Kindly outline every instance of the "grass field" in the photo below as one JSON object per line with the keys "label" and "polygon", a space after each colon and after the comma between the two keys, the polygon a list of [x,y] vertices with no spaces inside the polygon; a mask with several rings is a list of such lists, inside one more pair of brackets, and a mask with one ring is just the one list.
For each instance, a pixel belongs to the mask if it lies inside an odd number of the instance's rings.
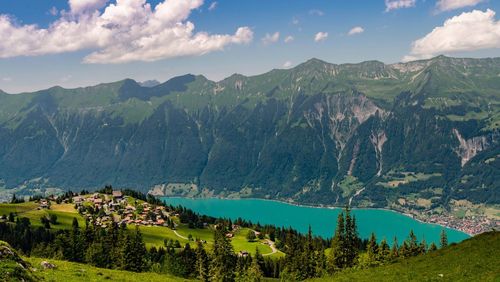
{"label": "grass field", "polygon": [[324,281],[465,281],[500,281],[500,232],[489,232],[471,238],[464,241],[459,244],[449,246],[441,250],[424,255],[400,261],[389,265],[361,270],[350,270],[342,272],[332,277],[312,280],[317,282]]}
{"label": "grass field", "polygon": [[46,217],[51,214],[55,214],[57,216],[57,220],[58,224],[52,225],[51,226],[52,229],[70,229],[72,225],[73,218],[77,218],[81,227],[85,226],[85,221],[83,217],[75,210],[73,204],[60,204],[52,203],[50,210],[44,209],[38,209],[39,205],[33,202],[27,202],[29,203],[11,204],[0,204],[0,215],[7,215],[11,212],[16,213],[18,217],[24,217],[29,218],[32,225],[35,226],[42,226],[40,218],[45,216]]}
{"label": "grass field", "polygon": [[[169,275],[146,272],[147,273],[134,273],[125,271],[104,269],[93,267],[89,265],[55,260],[50,259],[50,260],[38,258],[23,258],[34,267],[37,268],[35,275],[42,278],[45,281],[64,281],[68,282],[75,281],[125,281],[129,282],[160,281],[191,281],[189,280]],[[41,269],[40,264],[43,261],[48,261],[57,267],[53,269]]]}

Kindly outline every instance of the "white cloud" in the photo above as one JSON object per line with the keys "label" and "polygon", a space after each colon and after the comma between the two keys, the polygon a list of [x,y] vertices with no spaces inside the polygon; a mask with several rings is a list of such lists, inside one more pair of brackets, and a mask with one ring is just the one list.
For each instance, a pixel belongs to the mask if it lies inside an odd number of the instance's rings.
{"label": "white cloud", "polygon": [[359,34],[364,32],[364,29],[362,27],[358,26],[353,28],[348,32],[348,35],[352,35]]}
{"label": "white cloud", "polygon": [[195,25],[187,20],[192,10],[197,9],[203,5],[203,0],[168,0],[161,2],[153,8],[146,0],[118,0],[113,4],[109,4],[102,12],[95,9],[107,1],[82,1],[70,0],[71,14],[64,14],[47,28],[40,28],[35,25],[17,25],[13,19],[6,15],[0,15],[0,58],[4,58],[20,56],[34,56],[86,50],[93,50],[83,61],[87,63],[122,63],[134,61],[151,61],[182,56],[193,56],[202,55],[210,52],[222,50],[229,44],[248,44],[253,38],[253,31],[247,27],[241,27],[233,34],[209,34],[205,32],[195,32]]}
{"label": "white cloud", "polygon": [[326,40],[328,36],[328,33],[326,32],[318,32],[315,36],[314,38],[315,42],[318,42]]}
{"label": "white cloud", "polygon": [[265,45],[269,45],[270,44],[275,43],[279,40],[280,34],[279,32],[276,32],[272,34],[266,33],[265,37],[264,37],[261,39],[263,44]]}
{"label": "white cloud", "polygon": [[443,26],[436,27],[427,35],[413,42],[410,54],[402,59],[406,61],[429,58],[439,54],[493,48],[500,48],[500,21],[495,20],[495,12],[489,9],[485,11],[476,10],[469,12],[465,12],[459,15],[446,20]]}
{"label": "white cloud", "polygon": [[288,36],[284,39],[285,44],[286,43],[292,43],[290,42],[294,41],[294,37],[290,35]]}
{"label": "white cloud", "polygon": [[482,2],[484,2],[484,0],[438,0],[437,4],[436,2],[436,7],[438,11],[446,11],[463,8],[465,7],[474,6]]}
{"label": "white cloud", "polygon": [[292,20],[292,24],[294,25],[298,25],[300,22],[295,16]]}
{"label": "white cloud", "polygon": [[57,8],[54,6],[48,11],[49,14],[53,16],[57,16],[59,12]]}
{"label": "white cloud", "polygon": [[211,3],[208,9],[210,11],[211,11],[215,10],[218,4],[218,3],[214,1],[214,2]]}
{"label": "white cloud", "polygon": [[2,80],[4,82],[11,82],[12,80],[12,78],[10,77],[3,77]]}
{"label": "white cloud", "polygon": [[77,14],[78,14],[99,9],[105,6],[108,1],[109,0],[69,0],[69,5],[72,13]]}
{"label": "white cloud", "polygon": [[309,14],[313,16],[323,16],[325,13],[321,10],[317,9],[313,9],[309,11]]}
{"label": "white cloud", "polygon": [[386,12],[390,12],[388,11],[404,8],[408,8],[415,7],[416,3],[416,0],[385,0]]}
{"label": "white cloud", "polygon": [[283,68],[290,68],[293,64],[291,61],[287,61],[283,64]]}

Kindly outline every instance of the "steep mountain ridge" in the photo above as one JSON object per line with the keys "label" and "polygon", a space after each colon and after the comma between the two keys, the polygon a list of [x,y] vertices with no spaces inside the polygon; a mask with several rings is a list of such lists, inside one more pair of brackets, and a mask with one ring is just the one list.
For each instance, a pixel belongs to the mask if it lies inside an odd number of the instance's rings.
{"label": "steep mountain ridge", "polygon": [[177,189],[174,194],[203,194],[231,196],[249,196],[291,200],[299,202],[343,205],[349,202],[358,206],[384,207],[403,204],[413,208],[433,208],[445,206],[452,200],[466,199],[474,203],[500,204],[498,176],[500,172],[499,147],[500,97],[500,59],[458,59],[439,56],[430,60],[388,65],[376,61],[336,65],[313,59],[288,70],[275,70],[256,76],[234,75],[218,82],[211,81],[202,76],[184,75],[151,87],[144,87],[131,79],[84,88],[66,89],[55,87],[33,93],[12,95],[0,94],[0,176],[6,188],[20,187],[24,189],[55,187],[68,189],[91,188],[109,184],[146,191],[159,184],[158,189]]}

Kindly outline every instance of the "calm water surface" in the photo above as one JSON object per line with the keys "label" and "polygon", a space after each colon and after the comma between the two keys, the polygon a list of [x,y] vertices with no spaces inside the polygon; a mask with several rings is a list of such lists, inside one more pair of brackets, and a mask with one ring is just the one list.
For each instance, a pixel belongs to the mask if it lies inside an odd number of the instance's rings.
{"label": "calm water surface", "polygon": [[[336,219],[342,209],[336,208],[320,208],[300,206],[274,201],[255,199],[239,199],[235,200],[229,199],[208,198],[202,199],[162,197],[167,204],[176,206],[181,205],[202,214],[218,217],[236,219],[240,217],[246,220],[279,226],[292,227],[302,232],[306,232],[310,224],[314,234],[327,238],[332,236],[336,225]],[[368,238],[373,231],[379,240],[385,237],[391,244],[395,235],[401,243],[406,237],[412,228],[420,241],[423,237],[429,244],[433,242],[438,244],[440,233],[443,227],[432,224],[423,223],[396,212],[386,210],[368,209],[354,209],[353,213],[356,217],[359,233],[362,238]],[[459,231],[445,228],[449,242],[459,242],[471,236]]]}

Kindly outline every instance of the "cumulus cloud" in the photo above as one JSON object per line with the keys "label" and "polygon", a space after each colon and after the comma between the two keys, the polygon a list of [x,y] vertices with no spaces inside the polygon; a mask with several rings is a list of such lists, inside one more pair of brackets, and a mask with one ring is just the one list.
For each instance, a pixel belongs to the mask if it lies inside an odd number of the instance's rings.
{"label": "cumulus cloud", "polygon": [[474,6],[482,2],[484,2],[484,0],[438,0],[436,4],[436,7],[438,11],[446,11],[463,8],[465,7]]}
{"label": "cumulus cloud", "polygon": [[214,2],[211,3],[208,9],[210,11],[211,11],[215,10],[218,4],[218,3],[214,1]]}
{"label": "cumulus cloud", "polygon": [[495,12],[489,9],[485,11],[476,10],[469,12],[465,12],[459,15],[446,20],[443,26],[436,27],[427,35],[413,42],[410,54],[403,58],[404,61],[429,58],[439,54],[456,52],[469,51],[492,48],[500,48],[500,21],[495,19]]}
{"label": "cumulus cloud", "polygon": [[294,37],[290,35],[288,36],[284,39],[285,44],[286,43],[292,43],[290,42],[294,41]]}
{"label": "cumulus cloud", "polygon": [[283,68],[288,68],[292,67],[293,63],[291,61],[287,61],[283,64]]}
{"label": "cumulus cloud", "polygon": [[269,45],[270,44],[275,43],[279,40],[280,36],[280,33],[278,32],[276,32],[272,34],[266,33],[265,37],[264,37],[261,39],[263,44],[265,45]]}
{"label": "cumulus cloud", "polygon": [[358,26],[353,28],[348,32],[348,35],[352,36],[351,35],[359,34],[364,32],[364,29],[362,27]]}
{"label": "cumulus cloud", "polygon": [[385,0],[386,12],[390,12],[388,11],[404,8],[408,8],[415,7],[416,3],[416,0]]}
{"label": "cumulus cloud", "polygon": [[76,14],[85,13],[83,12],[93,11],[104,7],[108,1],[109,0],[69,0],[69,5],[72,13]]}
{"label": "cumulus cloud", "polygon": [[326,32],[317,32],[314,38],[315,43],[316,42],[318,42],[326,40],[328,36],[328,33]]}
{"label": "cumulus cloud", "polygon": [[209,34],[205,32],[195,32],[195,25],[187,20],[192,10],[197,9],[203,5],[203,0],[170,0],[161,2],[154,7],[144,0],[116,0],[115,4],[110,4],[101,11],[99,7],[106,4],[106,0],[69,0],[71,14],[64,14],[47,28],[40,28],[35,25],[17,25],[15,20],[6,15],[0,15],[0,58],[4,58],[20,56],[34,56],[86,50],[93,50],[83,61],[87,63],[122,63],[134,61],[151,61],[182,56],[195,56],[221,50],[229,44],[248,44],[253,38],[253,31],[247,27],[239,27],[234,34]]}

